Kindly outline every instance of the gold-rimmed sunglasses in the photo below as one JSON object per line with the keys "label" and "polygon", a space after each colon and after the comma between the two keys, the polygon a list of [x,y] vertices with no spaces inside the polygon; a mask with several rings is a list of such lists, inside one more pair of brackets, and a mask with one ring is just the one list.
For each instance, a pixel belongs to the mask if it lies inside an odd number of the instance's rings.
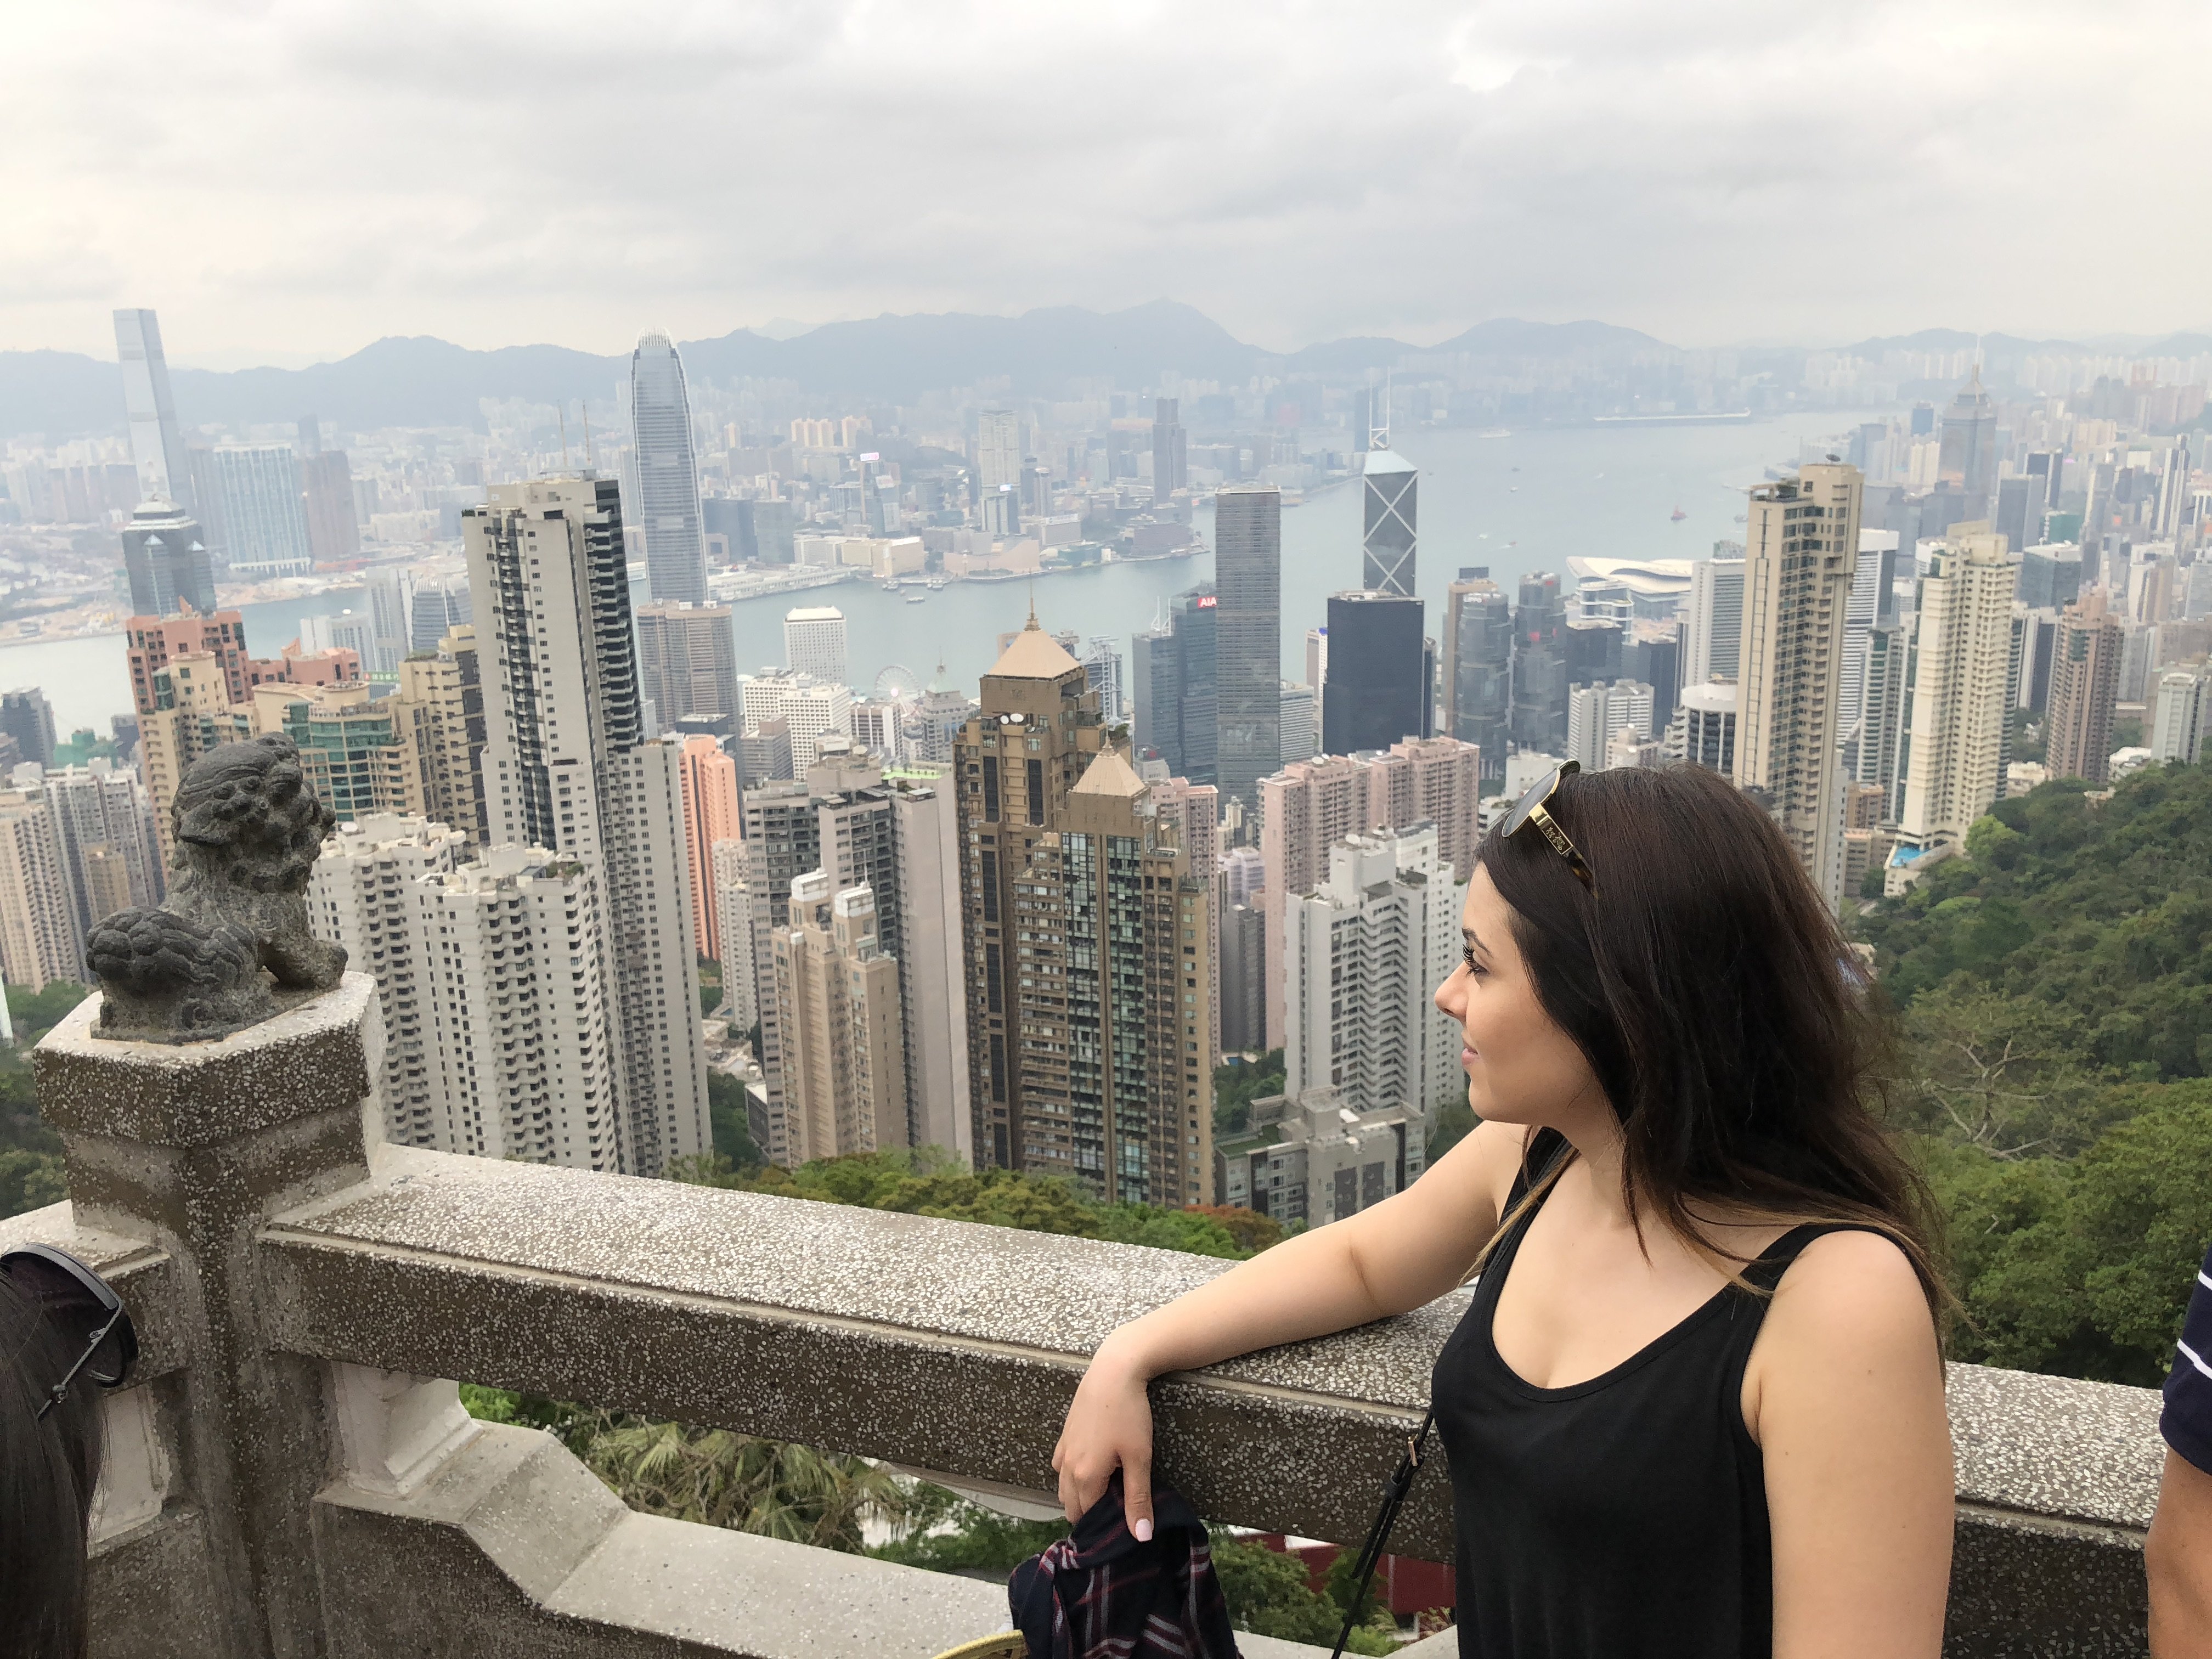
{"label": "gold-rimmed sunglasses", "polygon": [[1579,762],[1569,759],[1547,772],[1526,791],[1502,825],[1502,838],[1509,840],[1525,827],[1533,823],[1545,840],[1568,864],[1574,874],[1594,893],[1595,884],[1591,871],[1575,845],[1547,810],[1547,804],[1567,776],[1580,772]]}

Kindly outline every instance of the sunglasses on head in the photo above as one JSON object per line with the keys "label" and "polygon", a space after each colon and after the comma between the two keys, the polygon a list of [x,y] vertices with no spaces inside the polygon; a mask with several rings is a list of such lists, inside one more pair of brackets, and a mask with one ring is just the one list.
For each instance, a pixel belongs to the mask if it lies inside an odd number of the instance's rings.
{"label": "sunglasses on head", "polygon": [[118,1294],[89,1267],[70,1254],[51,1246],[31,1244],[0,1255],[0,1274],[35,1308],[78,1354],[73,1364],[51,1389],[36,1415],[41,1420],[61,1401],[81,1373],[105,1390],[122,1386],[137,1354],[137,1344],[131,1320]]}
{"label": "sunglasses on head", "polygon": [[1571,839],[1547,810],[1547,804],[1560,787],[1565,778],[1580,771],[1579,762],[1569,759],[1545,774],[1525,792],[1501,826],[1501,837],[1509,841],[1522,829],[1534,824],[1543,838],[1567,863],[1575,875],[1594,893],[1594,879],[1588,865]]}

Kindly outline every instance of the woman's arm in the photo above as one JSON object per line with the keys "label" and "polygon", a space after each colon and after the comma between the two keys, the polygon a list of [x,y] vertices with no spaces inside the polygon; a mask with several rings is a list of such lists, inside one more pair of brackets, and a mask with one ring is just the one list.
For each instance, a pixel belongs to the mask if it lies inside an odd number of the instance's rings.
{"label": "woman's arm", "polygon": [[1954,1525],[1954,1474],[1941,1361],[1927,1303],[1908,1261],[1894,1244],[1875,1234],[1844,1231],[1816,1238],[1783,1278],[1754,1349],[1743,1393],[1746,1420],[1762,1446],[1772,1534],[1775,1659],[1936,1659],[1942,1649]]}
{"label": "woman's arm", "polygon": [[1115,1330],[1098,1349],[1073,1402],[1054,1457],[1062,1504],[1071,1522],[1098,1499],[1117,1465],[1124,1470],[1124,1508],[1133,1531],[1150,1536],[1151,1417],[1145,1387],[1155,1376],[1196,1368],[1255,1350],[1340,1330],[1422,1305],[1453,1287],[1495,1229],[1500,1202],[1519,1166],[1526,1130],[1517,1126],[1482,1124],[1408,1188],[1373,1208],[1281,1243],[1188,1294]]}

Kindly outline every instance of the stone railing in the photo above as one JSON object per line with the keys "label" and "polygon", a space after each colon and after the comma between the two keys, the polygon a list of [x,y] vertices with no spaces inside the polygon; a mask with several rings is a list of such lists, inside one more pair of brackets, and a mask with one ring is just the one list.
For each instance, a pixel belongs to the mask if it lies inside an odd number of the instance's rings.
{"label": "stone railing", "polygon": [[[550,1437],[466,1418],[454,1377],[860,1454],[1012,1495],[1050,1490],[1049,1454],[1085,1357],[1114,1325],[1223,1269],[1190,1255],[779,1199],[388,1147],[377,1139],[374,986],[355,975],[333,995],[217,1043],[175,1049],[90,1039],[91,1003],[49,1036],[35,1058],[43,1111],[65,1139],[73,1202],[0,1223],[0,1243],[44,1238],[93,1260],[130,1301],[144,1346],[138,1382],[110,1401],[110,1463],[96,1516],[95,1653],[104,1656],[752,1655],[765,1659],[930,1655],[1006,1624],[995,1586],[630,1512]],[[1960,1503],[1950,1649],[1957,1655],[2142,1651],[2142,1536],[2156,1488],[2154,1395],[1959,1366],[1951,1389]],[[1425,1394],[1430,1361],[1462,1306],[1454,1297],[1408,1316],[1156,1384],[1161,1474],[1217,1519],[1314,1536],[1355,1540]],[[1449,1559],[1448,1481],[1438,1469],[1419,1482],[1395,1541],[1406,1553]],[[1254,1659],[1311,1651],[1251,1638]]]}

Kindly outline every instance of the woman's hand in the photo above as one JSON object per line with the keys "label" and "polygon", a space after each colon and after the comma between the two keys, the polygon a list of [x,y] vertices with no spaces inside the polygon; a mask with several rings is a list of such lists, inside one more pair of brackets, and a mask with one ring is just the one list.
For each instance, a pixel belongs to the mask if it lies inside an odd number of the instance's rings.
{"label": "woman's hand", "polygon": [[1149,1376],[1109,1338],[1096,1354],[1079,1388],[1052,1459],[1059,1475],[1059,1497],[1071,1524],[1102,1498],[1117,1466],[1123,1471],[1125,1517],[1133,1536],[1149,1541],[1154,1530],[1151,1483],[1152,1422],[1146,1390]]}

